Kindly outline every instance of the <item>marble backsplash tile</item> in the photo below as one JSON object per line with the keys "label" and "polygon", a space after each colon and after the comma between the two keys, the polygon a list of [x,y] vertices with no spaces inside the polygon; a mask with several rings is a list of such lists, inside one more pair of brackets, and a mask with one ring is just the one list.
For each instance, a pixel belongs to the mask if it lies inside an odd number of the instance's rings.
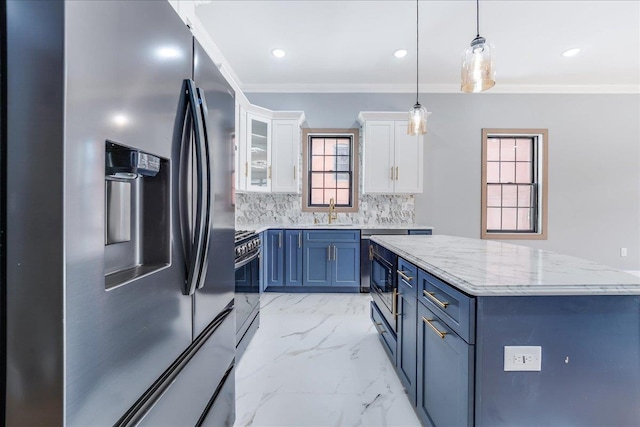
{"label": "marble backsplash tile", "polygon": [[[327,213],[301,212],[301,194],[285,194],[277,193],[273,194],[259,193],[236,193],[236,224],[268,224],[272,223],[283,224],[309,224],[314,223],[314,218],[323,223],[327,223]],[[336,223],[357,224],[413,224],[415,219],[414,200],[414,195],[359,195],[359,213],[339,213]]]}

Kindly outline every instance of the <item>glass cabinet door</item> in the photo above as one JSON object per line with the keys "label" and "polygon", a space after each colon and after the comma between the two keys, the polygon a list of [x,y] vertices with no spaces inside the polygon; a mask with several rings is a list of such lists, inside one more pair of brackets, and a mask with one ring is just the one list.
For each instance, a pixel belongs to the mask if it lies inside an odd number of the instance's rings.
{"label": "glass cabinet door", "polygon": [[268,191],[270,187],[271,173],[270,132],[270,120],[247,114],[247,130],[249,150],[248,154],[249,162],[249,179],[247,185],[250,190],[259,191]]}

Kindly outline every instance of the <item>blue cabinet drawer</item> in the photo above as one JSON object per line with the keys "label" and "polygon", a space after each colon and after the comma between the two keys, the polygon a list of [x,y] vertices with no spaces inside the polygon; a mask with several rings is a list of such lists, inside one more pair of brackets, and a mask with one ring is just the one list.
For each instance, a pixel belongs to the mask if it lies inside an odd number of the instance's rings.
{"label": "blue cabinet drawer", "polygon": [[441,280],[423,270],[419,270],[418,275],[418,300],[428,308],[433,311],[453,330],[468,343],[473,344],[475,340],[475,299],[467,296]]}
{"label": "blue cabinet drawer", "polygon": [[399,292],[400,292],[400,285],[403,285],[407,292],[404,293],[409,292],[412,297],[417,298],[418,294],[418,271],[417,267],[402,258],[398,258],[397,280]]}
{"label": "blue cabinet drawer", "polygon": [[313,231],[304,231],[304,242],[360,242],[360,230],[315,230]]}
{"label": "blue cabinet drawer", "polygon": [[392,329],[388,324],[379,310],[375,302],[371,300],[371,318],[378,333],[378,336],[382,344],[390,359],[395,366],[396,362],[397,346],[397,339]]}
{"label": "blue cabinet drawer", "polygon": [[423,304],[418,304],[417,321],[417,395],[416,410],[424,425],[429,426],[473,426],[475,346],[470,345],[459,336],[432,310]]}

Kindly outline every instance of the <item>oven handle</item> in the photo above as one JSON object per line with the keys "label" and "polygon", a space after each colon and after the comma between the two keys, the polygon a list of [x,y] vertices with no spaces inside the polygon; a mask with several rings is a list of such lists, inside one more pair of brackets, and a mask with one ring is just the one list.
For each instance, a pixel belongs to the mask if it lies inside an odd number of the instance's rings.
{"label": "oven handle", "polygon": [[240,268],[253,261],[260,256],[260,250],[258,249],[259,250],[249,257],[243,260],[236,263],[235,264],[235,268],[236,270]]}
{"label": "oven handle", "polygon": [[371,257],[373,262],[374,261],[378,261],[379,262],[390,269],[393,270],[393,264],[391,263],[386,259],[377,254],[375,251],[372,251]]}

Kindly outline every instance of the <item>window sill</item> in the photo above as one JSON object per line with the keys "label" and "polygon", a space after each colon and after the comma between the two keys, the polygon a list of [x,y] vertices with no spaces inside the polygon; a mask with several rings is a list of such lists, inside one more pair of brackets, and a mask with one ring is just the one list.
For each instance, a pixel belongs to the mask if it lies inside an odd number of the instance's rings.
{"label": "window sill", "polygon": [[490,240],[547,240],[547,233],[492,233],[482,232],[481,235],[481,239]]}

